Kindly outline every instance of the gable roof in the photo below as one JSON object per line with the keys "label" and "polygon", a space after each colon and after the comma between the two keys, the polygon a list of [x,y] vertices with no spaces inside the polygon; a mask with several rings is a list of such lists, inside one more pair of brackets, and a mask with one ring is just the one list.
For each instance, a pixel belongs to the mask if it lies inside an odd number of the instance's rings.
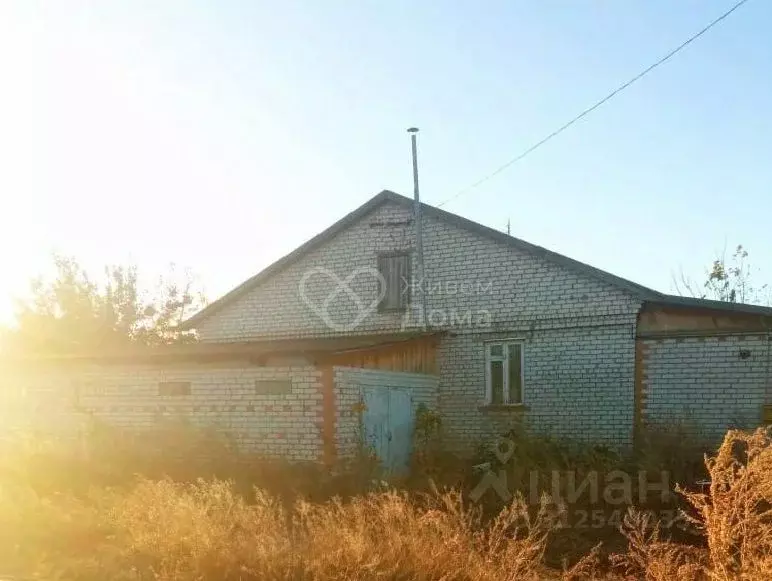
{"label": "gable roof", "polygon": [[[500,242],[568,269],[606,283],[629,293],[642,301],[661,306],[686,307],[733,311],[772,316],[772,307],[767,307],[676,296],[662,293],[547,249],[430,205],[421,202],[422,214]],[[384,190],[322,232],[233,289],[185,321],[178,327],[182,330],[193,329],[202,321],[218,312],[302,257],[317,248],[385,203],[392,203],[412,209],[414,200],[388,190]]]}

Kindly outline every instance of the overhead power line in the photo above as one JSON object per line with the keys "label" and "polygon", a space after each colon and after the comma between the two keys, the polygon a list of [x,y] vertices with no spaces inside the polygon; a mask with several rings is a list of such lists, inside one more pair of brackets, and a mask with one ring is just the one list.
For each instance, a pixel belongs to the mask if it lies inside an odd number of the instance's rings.
{"label": "overhead power line", "polygon": [[438,208],[468,193],[513,165],[567,129],[624,90],[642,78],[647,74],[670,59],[679,52],[726,18],[749,0],[740,0],[728,10],[695,34],[654,63],[626,82],[621,85],[603,98],[554,131],[487,175],[438,204]]}

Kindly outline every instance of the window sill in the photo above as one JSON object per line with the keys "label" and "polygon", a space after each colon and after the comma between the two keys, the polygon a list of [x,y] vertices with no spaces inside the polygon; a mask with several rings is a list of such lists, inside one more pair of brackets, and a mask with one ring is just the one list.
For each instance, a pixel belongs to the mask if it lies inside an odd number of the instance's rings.
{"label": "window sill", "polygon": [[381,314],[397,313],[401,314],[407,312],[407,307],[378,307],[377,312]]}
{"label": "window sill", "polygon": [[478,406],[478,410],[483,412],[496,411],[512,411],[510,412],[526,411],[530,409],[527,405],[523,404],[487,404],[485,405]]}

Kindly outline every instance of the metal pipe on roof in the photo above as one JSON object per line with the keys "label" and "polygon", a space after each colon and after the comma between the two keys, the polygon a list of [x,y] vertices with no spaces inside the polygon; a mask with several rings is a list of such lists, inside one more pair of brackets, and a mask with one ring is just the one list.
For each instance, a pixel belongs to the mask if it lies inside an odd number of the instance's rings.
{"label": "metal pipe on roof", "polygon": [[417,260],[417,271],[418,285],[413,284],[412,289],[418,288],[420,294],[421,326],[425,331],[428,327],[427,320],[426,293],[422,291],[425,283],[424,278],[423,234],[422,229],[421,207],[419,191],[418,165],[417,150],[417,132],[420,130],[416,127],[412,127],[407,130],[411,135],[412,162],[414,189],[414,212]]}

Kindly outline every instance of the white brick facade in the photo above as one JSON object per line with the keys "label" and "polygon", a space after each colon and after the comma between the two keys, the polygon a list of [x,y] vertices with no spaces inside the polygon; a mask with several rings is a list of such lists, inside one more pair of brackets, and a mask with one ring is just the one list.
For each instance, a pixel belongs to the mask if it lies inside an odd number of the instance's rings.
{"label": "white brick facade", "polygon": [[[441,352],[440,408],[446,418],[446,434],[455,448],[462,448],[464,444],[488,440],[509,430],[515,422],[523,422],[530,430],[560,438],[578,439],[611,446],[631,444],[633,423],[634,321],[632,317],[627,322],[593,327],[581,327],[514,333],[516,337],[524,339],[524,409],[499,410],[479,409],[484,402],[484,354],[481,341],[496,335],[461,334],[444,342]],[[502,338],[513,333],[498,334]]]}
{"label": "white brick facade", "polygon": [[[3,422],[2,432],[5,437],[37,426],[54,435],[64,435],[80,428],[89,416],[119,428],[142,429],[152,428],[165,420],[182,420],[199,427],[213,427],[236,438],[241,448],[267,456],[279,456],[294,460],[318,460],[322,453],[322,409],[321,372],[312,366],[284,367],[266,367],[186,364],[170,366],[114,366],[110,365],[51,369],[46,371],[38,369],[12,373],[13,381],[3,389],[3,415],[12,420]],[[190,381],[190,395],[159,395],[159,382]],[[289,393],[262,394],[256,381],[277,380],[291,382]]]}
{"label": "white brick facade", "polygon": [[[425,275],[432,292],[426,292],[426,309],[431,327],[452,330],[453,335],[441,339],[439,402],[446,438],[452,448],[466,451],[516,422],[524,420],[534,429],[555,435],[587,439],[597,443],[628,445],[632,439],[635,323],[640,304],[631,294],[576,269],[566,268],[505,243],[435,218],[423,217]],[[411,209],[390,201],[201,322],[197,328],[203,341],[226,341],[278,337],[321,336],[341,333],[340,329],[331,329],[320,314],[338,324],[355,322],[360,308],[346,293],[338,293],[324,311],[323,303],[346,278],[358,272],[348,283],[359,298],[377,300],[377,279],[367,271],[376,267],[378,253],[415,249]],[[525,409],[496,412],[479,410],[485,396],[483,341],[500,336],[525,338]],[[371,311],[350,333],[390,332],[419,327],[418,300],[413,300],[414,311],[408,315]],[[311,301],[304,301],[298,288],[305,275],[305,294]],[[314,270],[323,267],[338,279]]]}
{"label": "white brick facade", "polygon": [[753,428],[761,423],[763,406],[772,401],[770,336],[765,334],[697,337],[645,339],[643,417],[645,424],[654,427],[659,422],[679,423],[699,437],[714,441],[719,440],[729,428]]}
{"label": "white brick facade", "polygon": [[[444,441],[449,449],[465,453],[522,423],[534,432],[617,447],[632,445],[634,427],[676,422],[689,424],[704,437],[719,438],[728,427],[759,425],[763,405],[772,402],[769,329],[772,325],[772,310],[759,320],[746,307],[725,309],[723,304],[668,297],[592,269],[437,212],[423,217],[425,284],[413,287],[409,312],[378,312],[378,256],[398,252],[411,252],[414,281],[416,266],[412,205],[391,196],[342,229],[284,263],[264,279],[199,318],[195,326],[203,343],[380,334],[422,329],[420,313],[425,309],[430,331],[440,331],[436,376],[336,367],[340,359],[317,359],[321,367],[308,365],[302,354],[290,361],[283,353],[274,367],[270,358],[257,365],[95,366],[71,376],[38,373],[35,380],[24,384],[28,394],[38,393],[40,413],[53,413],[50,425],[66,432],[81,416],[70,414],[69,391],[60,389],[63,379],[76,386],[99,386],[99,394],[81,390],[79,406],[115,425],[146,427],[166,416],[186,416],[197,425],[215,425],[237,436],[243,445],[260,453],[293,459],[334,461],[338,457],[350,457],[359,442],[362,387],[376,384],[411,389],[414,406],[422,402],[440,411]],[[522,406],[486,406],[485,342],[505,339],[522,343],[523,381]],[[255,380],[286,378],[293,382],[290,393],[268,395],[255,392]],[[191,381],[190,396],[158,396],[158,381]],[[345,364],[431,370],[434,366],[390,366],[388,353],[381,364],[348,359]],[[729,329],[735,334],[709,337],[705,335]],[[742,335],[738,328],[765,331]]]}

